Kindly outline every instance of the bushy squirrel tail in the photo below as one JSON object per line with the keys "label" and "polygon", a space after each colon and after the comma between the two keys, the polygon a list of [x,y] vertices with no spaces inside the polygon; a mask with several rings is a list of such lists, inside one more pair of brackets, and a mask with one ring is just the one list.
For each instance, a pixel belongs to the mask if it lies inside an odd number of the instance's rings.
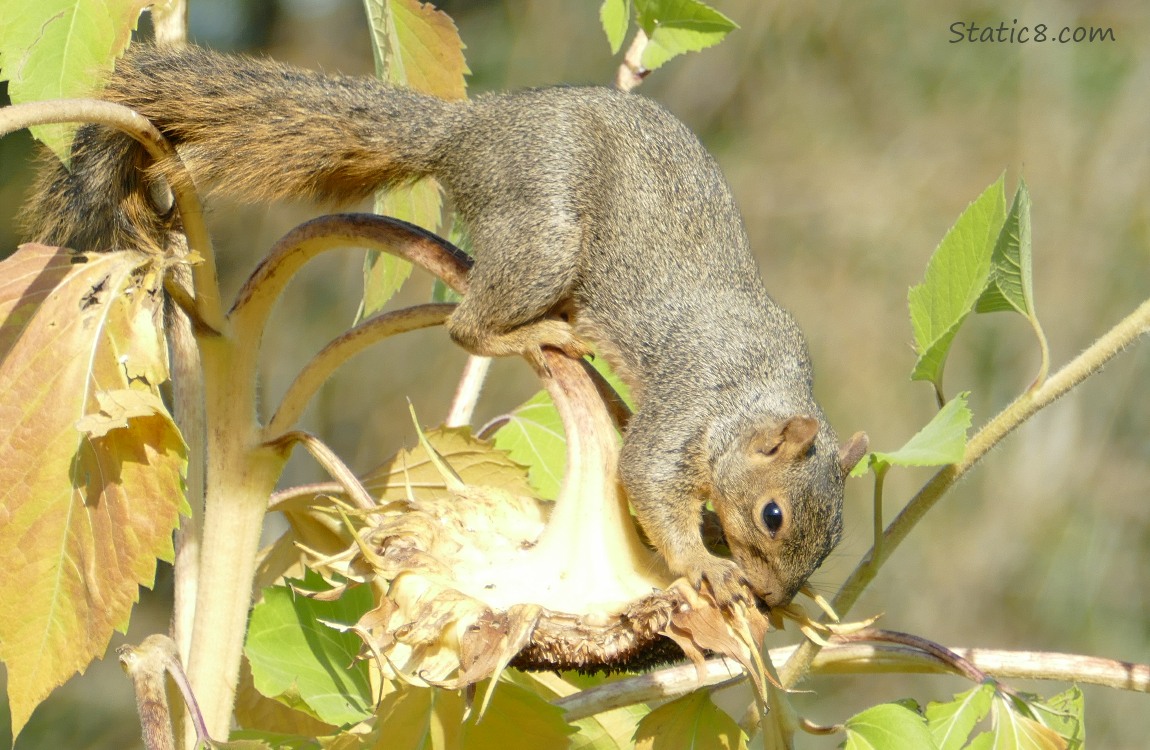
{"label": "bushy squirrel tail", "polygon": [[[264,60],[216,53],[202,48],[133,45],[110,77],[102,98],[131,107],[150,119],[176,147],[197,185],[252,202],[291,198],[338,204],[362,199],[381,187],[394,186],[432,173],[467,107],[365,78],[324,75]],[[140,146],[126,136],[103,126],[84,126],[74,140],[71,172],[49,155],[32,192],[24,222],[29,238],[85,251],[129,247],[162,250],[173,223],[155,197],[154,176],[174,177],[171,165],[153,164]]]}

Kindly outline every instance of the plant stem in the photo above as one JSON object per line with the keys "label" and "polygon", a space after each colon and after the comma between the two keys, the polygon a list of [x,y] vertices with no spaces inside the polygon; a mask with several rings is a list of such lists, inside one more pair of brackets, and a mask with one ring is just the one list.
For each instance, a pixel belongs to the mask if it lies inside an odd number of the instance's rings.
{"label": "plant stem", "polygon": [[630,92],[640,85],[650,72],[641,65],[642,55],[649,42],[647,34],[640,28],[636,33],[616,73],[615,88],[624,92]]}
{"label": "plant stem", "polygon": [[430,303],[381,314],[359,324],[332,341],[309,361],[289,387],[264,431],[265,441],[274,440],[294,426],[317,391],[341,365],[369,347],[393,335],[441,324],[455,307],[454,303]]}
{"label": "plant stem", "polygon": [[469,425],[471,421],[491,363],[491,358],[475,355],[469,355],[452,403],[445,421],[445,427],[456,427]]}
{"label": "plant stem", "polygon": [[[1139,664],[1066,653],[1013,651],[948,647],[949,651],[971,664],[978,670],[1000,679],[1029,679],[1084,683],[1150,694],[1150,664]],[[706,660],[702,680],[694,664],[682,664],[607,683],[555,699],[551,702],[565,710],[565,720],[572,722],[606,711],[640,703],[670,700],[702,687],[717,685],[743,673],[735,660],[720,658]],[[953,665],[917,648],[893,644],[833,643],[817,653],[809,670],[817,674],[954,674]],[[790,659],[802,646],[788,646],[769,650],[770,659],[776,663]]]}
{"label": "plant stem", "polygon": [[181,177],[169,183],[188,243],[188,251],[199,258],[192,268],[198,317],[214,330],[222,330],[224,323],[223,307],[219,297],[215,262],[210,238],[203,220],[202,206],[191,180],[173,147],[147,119],[130,108],[110,102],[93,99],[61,99],[0,107],[0,137],[15,130],[42,124],[56,124],[74,122],[99,124],[118,129],[141,144],[153,160],[166,163],[169,170]]}
{"label": "plant stem", "polygon": [[439,277],[455,291],[465,291],[470,261],[467,256],[448,242],[415,225],[392,218],[366,214],[335,214],[317,218],[296,227],[279,240],[253,273],[238,294],[232,310],[232,320],[237,332],[237,340],[258,345],[258,337],[276,301],[294,274],[311,259],[327,251],[345,247],[363,248],[387,252],[410,261]]}
{"label": "plant stem", "polygon": [[873,548],[875,557],[881,554],[881,549],[883,533],[883,493],[885,476],[889,468],[889,464],[882,463],[874,467],[874,492],[873,501],[874,505],[873,516]]}
{"label": "plant stem", "polygon": [[261,532],[268,499],[288,457],[283,451],[261,445],[255,412],[255,361],[250,352],[237,352],[236,341],[222,337],[200,339],[205,383],[205,411],[207,419],[207,471],[205,513],[191,651],[187,674],[201,705],[206,726],[213,737],[226,738],[229,733]]}
{"label": "plant stem", "polygon": [[275,447],[281,451],[287,452],[296,444],[302,445],[340,486],[354,504],[362,510],[369,511],[377,508],[377,504],[345,463],[325,444],[315,436],[302,431],[292,431],[276,439]]}
{"label": "plant stem", "polygon": [[[973,467],[985,454],[1021,424],[1103,367],[1109,360],[1150,330],[1150,298],[1038,387],[1022,394],[982,428],[968,443],[962,460],[940,470],[924,485],[885,530],[880,548],[871,548],[840,588],[831,606],[843,618],[882,566],[912,529],[957,480]],[[779,672],[785,686],[792,687],[806,674],[820,646],[810,640],[801,645]]]}

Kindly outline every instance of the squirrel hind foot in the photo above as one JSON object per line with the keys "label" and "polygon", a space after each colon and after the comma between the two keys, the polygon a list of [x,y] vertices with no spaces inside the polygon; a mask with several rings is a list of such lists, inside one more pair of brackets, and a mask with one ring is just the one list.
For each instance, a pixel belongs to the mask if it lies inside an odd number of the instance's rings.
{"label": "squirrel hind foot", "polygon": [[578,337],[570,325],[560,319],[544,318],[503,333],[494,333],[457,319],[453,314],[447,321],[448,332],[454,341],[472,354],[483,356],[500,356],[519,355],[524,356],[537,372],[545,376],[550,374],[543,352],[544,348],[557,349],[573,359],[581,359],[593,352],[588,344]]}

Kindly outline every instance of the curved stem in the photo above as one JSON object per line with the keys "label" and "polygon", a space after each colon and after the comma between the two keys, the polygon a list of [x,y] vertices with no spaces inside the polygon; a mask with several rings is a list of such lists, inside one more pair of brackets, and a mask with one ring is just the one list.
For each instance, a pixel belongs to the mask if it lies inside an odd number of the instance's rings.
{"label": "curved stem", "polygon": [[982,683],[988,679],[988,675],[962,656],[947,648],[930,640],[906,633],[874,628],[866,628],[857,632],[846,634],[837,634],[833,637],[836,642],[883,642],[901,645],[921,652],[948,666],[951,670],[975,683]]}
{"label": "curved stem", "polygon": [[264,441],[274,440],[295,424],[316,392],[340,366],[357,354],[376,343],[397,334],[441,324],[455,307],[454,303],[434,303],[410,307],[376,316],[354,327],[332,341],[309,361],[289,387],[264,431]]}
{"label": "curved stem", "polygon": [[[1150,298],[1037,388],[1025,392],[983,427],[968,443],[962,460],[939,471],[925,484],[891,523],[883,534],[881,547],[868,552],[840,588],[831,606],[843,618],[882,566],[911,530],[945,493],[991,449],[1030,417],[1062,396],[1091,375],[1097,372],[1111,359],[1150,330]],[[807,671],[820,646],[812,641],[806,641],[779,671],[783,684],[789,687],[797,683]]]}
{"label": "curved stem", "polygon": [[219,296],[215,262],[210,238],[203,220],[202,206],[192,182],[173,147],[152,123],[132,109],[115,103],[92,99],[62,99],[14,105],[0,109],[0,136],[12,131],[37,125],[74,122],[99,124],[117,129],[139,142],[154,160],[163,161],[179,172],[182,177],[169,183],[188,242],[189,252],[201,260],[192,267],[196,299],[197,317],[213,329],[222,331],[224,323],[223,309]]}
{"label": "curved stem", "polygon": [[[251,338],[261,329],[271,309],[290,280],[308,261],[325,252],[344,247],[376,250],[392,254],[414,263],[440,278],[454,290],[465,292],[470,259],[451,243],[415,225],[397,219],[369,214],[333,214],[314,219],[298,226],[281,238],[252,274],[237,295],[231,314],[238,341],[243,337]],[[258,343],[258,339],[243,343]]]}
{"label": "curved stem", "polygon": [[342,248],[371,249],[389,253],[405,259],[436,275],[457,291],[465,292],[470,261],[464,253],[445,240],[417,226],[397,219],[367,214],[335,214],[320,217],[300,225],[282,237],[255,270],[239,292],[229,316],[235,335],[236,350],[245,361],[236,363],[254,372],[261,337],[272,308],[293,276],[309,261],[327,251]]}
{"label": "curved stem", "polygon": [[[1031,652],[947,647],[948,651],[969,663],[977,670],[1000,679],[1029,679],[1083,683],[1150,694],[1150,664],[1138,664],[1088,656],[1053,652]],[[604,684],[555,699],[552,703],[564,709],[566,721],[575,721],[605,711],[644,702],[673,699],[699,688],[717,685],[743,673],[735,660],[714,657],[704,662],[701,680],[694,664],[682,664]],[[834,643],[820,650],[811,665],[810,672],[821,675],[876,674],[955,674],[954,665],[931,653],[904,644]],[[779,663],[792,657],[801,647],[789,646],[769,650],[771,662]]]}
{"label": "curved stem", "polygon": [[371,510],[377,507],[376,503],[351,470],[328,446],[315,436],[303,431],[296,431],[283,434],[267,446],[278,451],[285,451],[297,444],[304,446],[324,469],[335,479],[353,502],[362,510]]}

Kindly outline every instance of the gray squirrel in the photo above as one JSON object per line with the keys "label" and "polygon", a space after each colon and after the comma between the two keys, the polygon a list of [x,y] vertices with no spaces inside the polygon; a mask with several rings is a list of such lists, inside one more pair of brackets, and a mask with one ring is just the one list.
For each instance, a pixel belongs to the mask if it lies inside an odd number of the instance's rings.
{"label": "gray squirrel", "polygon": [[[638,407],[626,430],[618,471],[640,524],[671,570],[710,592],[721,606],[750,599],[748,588],[769,606],[786,605],[840,540],[844,477],[866,451],[866,435],[859,433],[841,447],[812,393],[812,371],[805,340],[794,320],[765,291],[732,195],[714,160],[685,125],[646,97],[593,87],[540,88],[449,102],[366,78],[332,76],[201,48],[133,45],[110,76],[103,97],[140,111],[175,144],[195,181],[250,201],[308,197],[328,204],[348,203],[428,175],[440,180],[469,229],[476,258],[466,295],[446,324],[452,338],[471,353],[493,356],[520,354],[539,364],[543,345],[582,357],[591,341],[631,387]],[[155,203],[150,174],[170,174],[129,138],[103,127],[86,125],[76,136],[70,173],[57,162],[44,167],[26,213],[29,233],[37,241],[84,250],[135,248],[163,251],[179,227],[175,213]],[[711,500],[734,559],[719,558],[706,549],[699,530],[702,506]]]}

